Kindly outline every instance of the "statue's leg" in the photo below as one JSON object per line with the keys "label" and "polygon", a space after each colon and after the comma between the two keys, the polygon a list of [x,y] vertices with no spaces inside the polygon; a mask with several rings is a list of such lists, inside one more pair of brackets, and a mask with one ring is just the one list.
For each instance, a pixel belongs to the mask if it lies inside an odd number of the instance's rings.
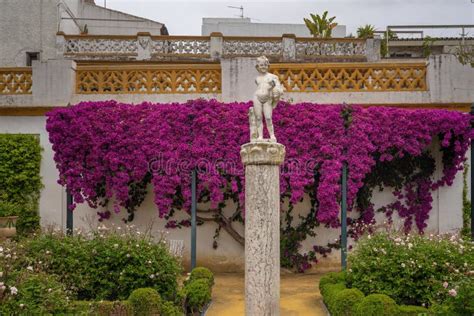
{"label": "statue's leg", "polygon": [[272,105],[272,101],[270,100],[263,105],[263,111],[265,119],[268,132],[269,132],[270,140],[275,141],[276,141],[276,138],[274,134],[274,130],[272,120],[272,113],[273,109]]}
{"label": "statue's leg", "polygon": [[257,138],[260,140],[264,139],[263,138],[263,133],[262,114],[262,103],[256,98],[254,98],[253,102],[255,118],[256,118],[256,124],[258,136]]}

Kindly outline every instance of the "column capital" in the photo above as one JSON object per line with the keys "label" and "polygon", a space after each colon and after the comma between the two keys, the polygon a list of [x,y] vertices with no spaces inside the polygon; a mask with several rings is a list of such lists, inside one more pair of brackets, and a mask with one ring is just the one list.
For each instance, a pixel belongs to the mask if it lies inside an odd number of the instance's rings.
{"label": "column capital", "polygon": [[285,146],[279,143],[267,141],[263,140],[264,141],[259,141],[247,143],[241,146],[241,150],[240,153],[242,161],[244,165],[280,165],[283,163],[286,151]]}

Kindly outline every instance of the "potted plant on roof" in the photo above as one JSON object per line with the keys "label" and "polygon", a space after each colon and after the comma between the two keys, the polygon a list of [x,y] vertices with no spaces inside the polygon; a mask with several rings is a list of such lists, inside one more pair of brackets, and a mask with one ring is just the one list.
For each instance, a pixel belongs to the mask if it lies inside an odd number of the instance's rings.
{"label": "potted plant on roof", "polygon": [[16,224],[18,219],[19,209],[17,205],[4,201],[0,201],[0,238],[7,238],[12,237],[16,235]]}

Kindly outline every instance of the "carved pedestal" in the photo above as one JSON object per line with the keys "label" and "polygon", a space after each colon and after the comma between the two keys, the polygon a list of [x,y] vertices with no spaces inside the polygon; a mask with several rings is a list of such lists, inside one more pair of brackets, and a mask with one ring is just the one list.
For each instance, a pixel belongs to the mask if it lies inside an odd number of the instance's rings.
{"label": "carved pedestal", "polygon": [[285,154],[285,147],[279,143],[262,141],[244,144],[240,150],[242,161],[245,166],[245,284],[246,316],[269,316],[279,315],[280,279],[280,207],[279,166],[283,163]]}

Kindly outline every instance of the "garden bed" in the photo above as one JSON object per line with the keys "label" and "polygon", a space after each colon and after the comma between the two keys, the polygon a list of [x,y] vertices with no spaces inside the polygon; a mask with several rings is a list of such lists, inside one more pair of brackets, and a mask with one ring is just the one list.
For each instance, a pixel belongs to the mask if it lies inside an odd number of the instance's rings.
{"label": "garden bed", "polygon": [[66,236],[59,232],[52,232],[15,241],[6,241],[0,244],[0,315],[9,315],[13,313],[36,314],[113,315],[136,315],[200,315],[206,308],[210,301],[214,280],[212,272],[205,268],[195,268],[187,277],[183,278],[179,260],[170,254],[165,240],[154,240],[150,237],[128,229],[109,230],[104,228],[84,235],[77,231],[74,236]]}
{"label": "garden bed", "polygon": [[362,239],[355,250],[349,257],[349,268],[346,272],[330,273],[321,278],[319,286],[325,304],[331,315],[365,315],[472,315],[474,311],[474,248],[472,242],[463,240],[456,236],[420,236],[379,233]]}

